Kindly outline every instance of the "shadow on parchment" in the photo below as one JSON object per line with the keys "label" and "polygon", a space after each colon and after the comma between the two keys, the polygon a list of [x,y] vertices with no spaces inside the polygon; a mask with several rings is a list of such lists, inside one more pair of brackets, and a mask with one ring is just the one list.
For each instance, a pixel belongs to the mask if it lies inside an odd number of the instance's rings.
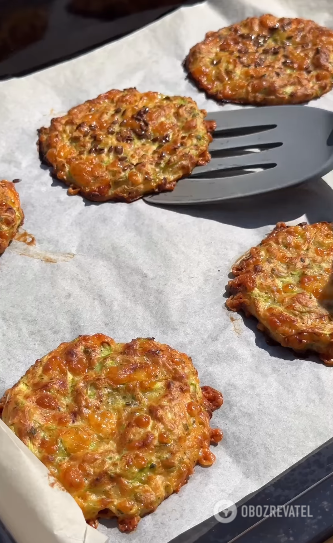
{"label": "shadow on parchment", "polygon": [[100,518],[98,523],[104,526],[109,529],[114,529],[114,528],[118,529],[118,524],[117,519],[113,518],[109,519],[106,519]]}
{"label": "shadow on parchment", "polygon": [[323,179],[309,181],[300,185],[264,194],[231,200],[214,204],[178,206],[158,206],[169,210],[173,213],[187,214],[194,217],[198,217],[244,228],[252,229],[270,225],[274,225],[278,222],[285,222],[293,220],[305,215],[309,223],[324,221],[333,222],[333,191]]}
{"label": "shadow on parchment", "polygon": [[241,311],[237,314],[242,318],[244,325],[254,333],[256,346],[260,349],[264,350],[274,359],[278,358],[287,361],[301,360],[305,359],[320,365],[324,365],[324,363],[320,360],[318,355],[312,352],[297,353],[287,347],[283,347],[267,336],[257,328],[258,321],[254,316],[246,317]]}
{"label": "shadow on parchment", "polygon": [[[293,220],[305,214],[310,223],[322,221],[333,221],[333,191],[323,179],[310,181],[297,186],[251,197],[238,198],[215,204],[179,206],[154,206],[167,209],[171,212],[189,215],[249,229]],[[47,165],[41,163],[40,168],[48,173],[54,187],[60,187],[64,190],[68,191],[68,185],[58,180]],[[100,202],[90,201],[82,196],[85,207],[119,203],[114,201]]]}
{"label": "shadow on parchment", "polygon": [[[237,320],[241,318],[245,327],[249,328],[253,333],[255,337],[255,342],[258,347],[268,352],[271,357],[284,359],[289,361],[294,360],[299,357],[290,349],[283,347],[278,344],[276,344],[264,335],[264,333],[257,328],[258,320],[252,316],[246,317],[242,311],[236,312],[229,310],[225,304],[225,308],[231,321]],[[224,305],[230,294],[228,285],[227,283],[223,297],[225,300]],[[234,277],[231,272],[228,278],[232,278]]]}

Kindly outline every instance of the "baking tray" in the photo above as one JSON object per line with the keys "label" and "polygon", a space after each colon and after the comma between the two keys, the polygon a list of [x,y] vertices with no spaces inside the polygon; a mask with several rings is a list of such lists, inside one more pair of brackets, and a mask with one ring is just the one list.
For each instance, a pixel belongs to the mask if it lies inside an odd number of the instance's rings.
{"label": "baking tray", "polygon": [[[235,520],[229,523],[219,522],[214,516],[173,539],[171,543],[225,543],[235,541],[242,543],[258,543],[266,541],[281,543],[293,542],[300,543],[324,543],[333,533],[333,438],[255,493],[248,496],[237,505],[238,514]],[[74,17],[67,14],[63,0],[56,0],[59,25],[67,15],[73,27],[75,39],[70,38],[62,42],[61,49],[56,41],[56,32],[41,40],[25,50],[15,53],[0,64],[0,80],[19,76],[73,57],[139,29],[177,8],[177,6],[160,6],[157,0],[155,9],[116,19],[105,26],[103,19],[94,20],[89,27],[77,25]],[[306,517],[286,516],[279,517],[271,516],[264,518],[259,514],[265,506],[305,506],[310,514]],[[0,543],[15,543],[13,539],[0,521]],[[252,507],[253,516],[242,516],[242,506],[246,506],[248,512]],[[198,2],[183,2],[178,5],[193,4]],[[57,20],[52,22],[56,30]]]}
{"label": "baking tray", "polygon": [[[242,543],[259,543],[268,541],[272,543],[324,543],[333,533],[333,439],[332,439],[255,493],[247,497],[237,504],[238,514],[234,521],[227,523],[221,523],[214,516],[176,537],[169,543],[231,543],[235,541]],[[309,513],[307,517],[298,516],[272,517],[262,518],[259,511],[267,507],[292,505],[295,511],[297,506],[304,506]],[[0,543],[16,543],[13,539],[0,521]],[[242,516],[241,511],[244,504],[249,512],[251,505],[254,511],[258,510],[259,515],[250,516]]]}

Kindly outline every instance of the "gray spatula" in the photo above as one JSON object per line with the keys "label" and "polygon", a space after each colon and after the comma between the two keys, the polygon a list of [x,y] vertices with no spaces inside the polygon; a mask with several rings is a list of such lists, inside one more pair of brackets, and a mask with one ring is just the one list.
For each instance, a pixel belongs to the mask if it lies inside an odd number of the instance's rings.
{"label": "gray spatula", "polygon": [[145,197],[146,202],[162,205],[176,205],[209,203],[266,192],[286,187],[320,177],[333,169],[333,112],[311,107],[299,106],[276,106],[271,107],[254,108],[212,113],[206,118],[216,120],[217,126],[213,140],[209,148],[212,158],[207,165],[195,168],[191,177],[179,180],[174,191]]}

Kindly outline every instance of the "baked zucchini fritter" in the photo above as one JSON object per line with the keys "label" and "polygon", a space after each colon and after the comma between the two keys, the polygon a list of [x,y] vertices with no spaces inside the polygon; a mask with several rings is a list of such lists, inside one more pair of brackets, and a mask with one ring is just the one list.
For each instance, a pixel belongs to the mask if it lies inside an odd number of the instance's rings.
{"label": "baked zucchini fritter", "polygon": [[19,227],[23,224],[24,218],[24,214],[20,204],[20,200],[18,192],[17,192],[13,183],[2,179],[0,182],[0,255],[4,252],[15,236]]}
{"label": "baked zucchini fritter", "polygon": [[51,473],[71,494],[81,508],[86,519],[92,523],[95,519],[117,517],[120,531],[133,531],[142,516],[155,510],[162,501],[185,484],[197,463],[203,466],[210,466],[216,458],[208,447],[222,439],[222,432],[218,429],[211,429],[209,421],[213,411],[222,405],[222,394],[209,387],[200,387],[198,375],[189,357],[155,341],[151,338],[134,340],[126,344],[118,344],[112,339],[102,334],[81,336],[69,343],[64,343],[33,365],[13,388],[7,391],[0,403],[2,407],[2,419],[48,468]]}
{"label": "baked zucchini fritter", "polygon": [[295,104],[309,101],[331,90],[333,83],[333,31],[321,26],[310,20],[295,18],[279,18],[266,14],[258,18],[253,17],[215,32],[207,32],[205,40],[192,47],[186,61],[186,67],[197,84],[209,94],[219,100],[244,104],[263,105]]}
{"label": "baked zucchini fritter", "polygon": [[232,269],[235,278],[229,282],[231,296],[227,301],[227,307],[234,311],[243,310],[247,316],[252,313],[259,321],[258,328],[270,336],[283,346],[288,347],[297,352],[315,351],[326,364],[333,365],[333,315],[328,308],[332,297],[331,279],[333,252],[333,223],[322,222],[310,225],[303,223],[296,226],[287,226],[283,223],[278,223],[276,227],[258,246],[251,249]]}
{"label": "baked zucchini fritter", "polygon": [[40,128],[39,133],[39,147],[41,158],[52,167],[57,178],[70,185],[69,194],[79,194],[93,201],[119,200],[130,202],[146,194],[174,190],[177,180],[191,173],[194,167],[206,164],[210,159],[208,146],[212,138],[208,131],[215,130],[215,122],[205,122],[206,111],[198,109],[197,104],[190,98],[176,96],[171,97],[155,92],[141,93],[134,89],[112,90],[71,109],[66,116],[52,119],[50,128]]}

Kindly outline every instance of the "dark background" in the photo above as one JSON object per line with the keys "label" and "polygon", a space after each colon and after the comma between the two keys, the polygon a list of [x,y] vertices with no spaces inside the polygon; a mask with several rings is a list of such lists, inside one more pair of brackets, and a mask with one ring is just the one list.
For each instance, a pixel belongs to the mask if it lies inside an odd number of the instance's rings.
{"label": "dark background", "polygon": [[22,76],[36,70],[72,57],[115,39],[117,39],[150,23],[182,5],[198,3],[194,1],[171,0],[0,0],[0,79]]}

